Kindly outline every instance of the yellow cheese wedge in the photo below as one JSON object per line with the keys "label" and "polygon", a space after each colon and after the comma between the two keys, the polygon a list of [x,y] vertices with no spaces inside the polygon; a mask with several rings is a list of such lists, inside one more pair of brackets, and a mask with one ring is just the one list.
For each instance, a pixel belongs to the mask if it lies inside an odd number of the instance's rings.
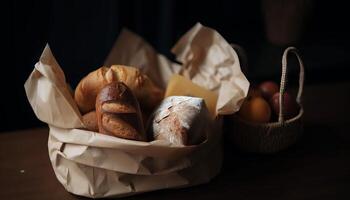
{"label": "yellow cheese wedge", "polygon": [[215,119],[216,115],[216,105],[218,97],[218,95],[214,92],[206,89],[194,83],[190,80],[180,75],[174,74],[171,78],[169,82],[166,90],[165,97],[172,96],[187,96],[198,97],[203,98],[210,113]]}

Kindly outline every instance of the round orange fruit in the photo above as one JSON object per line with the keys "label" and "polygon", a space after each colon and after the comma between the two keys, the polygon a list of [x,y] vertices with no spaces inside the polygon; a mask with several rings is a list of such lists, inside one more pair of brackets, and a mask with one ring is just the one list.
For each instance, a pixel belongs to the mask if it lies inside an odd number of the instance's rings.
{"label": "round orange fruit", "polygon": [[264,98],[258,96],[254,97],[249,96],[245,101],[244,101],[238,113],[240,117],[248,121],[258,123],[265,123],[270,121],[271,115],[271,109],[269,105]]}

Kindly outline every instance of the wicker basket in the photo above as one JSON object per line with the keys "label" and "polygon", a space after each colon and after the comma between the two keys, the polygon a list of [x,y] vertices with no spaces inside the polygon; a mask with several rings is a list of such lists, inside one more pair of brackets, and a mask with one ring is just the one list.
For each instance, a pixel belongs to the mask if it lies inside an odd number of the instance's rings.
{"label": "wicker basket", "polygon": [[[282,59],[282,74],[280,84],[280,94],[279,101],[280,103],[279,107],[280,109],[278,118],[278,122],[266,123],[259,124],[246,121],[234,115],[234,121],[232,139],[236,146],[245,151],[259,153],[274,153],[287,148],[295,143],[302,133],[303,127],[302,119],[303,115],[303,108],[301,102],[301,98],[303,90],[304,78],[304,66],[296,48],[292,47],[288,47],[284,52]],[[299,105],[300,109],[298,115],[293,118],[286,120],[284,119],[283,110],[282,97],[285,91],[287,76],[287,59],[288,53],[294,53],[298,60],[300,68],[299,79],[299,87],[296,101]]]}

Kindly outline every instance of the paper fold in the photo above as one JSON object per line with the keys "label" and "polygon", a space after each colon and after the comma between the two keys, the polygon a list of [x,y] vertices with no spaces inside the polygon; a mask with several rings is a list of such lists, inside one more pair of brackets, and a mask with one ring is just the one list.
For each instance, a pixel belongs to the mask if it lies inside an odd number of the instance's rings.
{"label": "paper fold", "polygon": [[179,64],[172,62],[162,55],[155,51],[153,47],[145,41],[139,36],[132,32],[127,29],[123,29],[120,34],[110,52],[104,64],[106,66],[110,66],[114,64],[119,64],[137,67],[143,72],[149,76],[152,80],[164,89],[166,88],[167,83],[170,78],[172,74],[178,73],[181,67]]}
{"label": "paper fold", "polygon": [[46,45],[38,63],[36,63],[33,71],[24,85],[27,97],[37,117],[42,121],[55,126],[63,128],[80,128],[84,126],[81,120],[81,115],[75,103],[71,92],[70,92],[65,79],[65,76],[62,70],[59,66],[50,49],[49,45]]}
{"label": "paper fold", "polygon": [[238,111],[244,99],[247,95],[249,87],[249,82],[241,71],[239,59],[237,54],[230,44],[217,32],[210,28],[203,26],[198,22],[194,27],[185,34],[176,44],[172,49],[172,51],[176,56],[177,60],[182,63],[182,67],[180,73],[190,79],[195,83],[207,89],[218,92],[217,114],[231,114]]}

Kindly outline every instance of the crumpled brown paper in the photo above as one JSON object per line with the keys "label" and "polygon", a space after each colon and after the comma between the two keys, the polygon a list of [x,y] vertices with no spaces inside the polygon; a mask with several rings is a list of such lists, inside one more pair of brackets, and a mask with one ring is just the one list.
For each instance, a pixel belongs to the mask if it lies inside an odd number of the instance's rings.
{"label": "crumpled brown paper", "polygon": [[[174,146],[164,141],[141,142],[123,139],[80,129],[83,125],[80,114],[66,83],[64,74],[47,44],[40,59],[25,84],[25,88],[28,99],[37,117],[42,121],[48,123],[50,130],[48,143],[49,155],[55,174],[67,191],[79,195],[96,198],[105,197],[118,197],[167,188],[186,187],[207,182],[220,172],[222,157],[220,141],[221,137],[221,121],[219,117],[214,123],[207,123],[207,139],[199,145],[182,147]],[[123,31],[114,46],[105,63],[107,66],[113,64],[124,64],[138,67],[164,88],[171,75],[175,73],[181,73],[189,77],[198,84],[218,92],[219,98],[217,107],[220,114],[231,113],[238,109],[241,101],[246,96],[249,84],[241,72],[237,55],[225,40],[215,31],[198,24],[179,41],[173,50],[183,65],[176,64],[159,54],[147,43],[138,36],[128,31]],[[201,58],[196,60],[192,57],[201,51]],[[197,45],[196,40],[202,40],[206,45]],[[207,34],[202,35],[201,30]],[[211,47],[218,50],[212,51]]]}
{"label": "crumpled brown paper", "polygon": [[249,86],[249,82],[241,71],[239,59],[237,54],[230,44],[217,32],[214,30],[198,23],[182,37],[172,49],[172,51],[176,56],[178,61],[184,64],[180,72],[180,73],[192,80],[195,83],[207,89],[218,92],[217,113],[220,114],[231,114],[239,110],[240,106],[247,94]]}
{"label": "crumpled brown paper", "polygon": [[177,73],[185,76],[190,79],[195,83],[207,89],[215,91],[218,93],[217,113],[222,115],[231,114],[237,112],[248,92],[249,83],[241,70],[239,59],[237,53],[232,47],[219,33],[212,29],[197,23],[194,27],[187,32],[175,45],[172,50],[178,60],[182,65],[170,61],[162,55],[157,53],[150,45],[137,35],[127,30],[123,30],[111,51],[105,63],[106,67],[116,63],[138,67],[152,79],[165,89],[166,85],[172,74]]}

